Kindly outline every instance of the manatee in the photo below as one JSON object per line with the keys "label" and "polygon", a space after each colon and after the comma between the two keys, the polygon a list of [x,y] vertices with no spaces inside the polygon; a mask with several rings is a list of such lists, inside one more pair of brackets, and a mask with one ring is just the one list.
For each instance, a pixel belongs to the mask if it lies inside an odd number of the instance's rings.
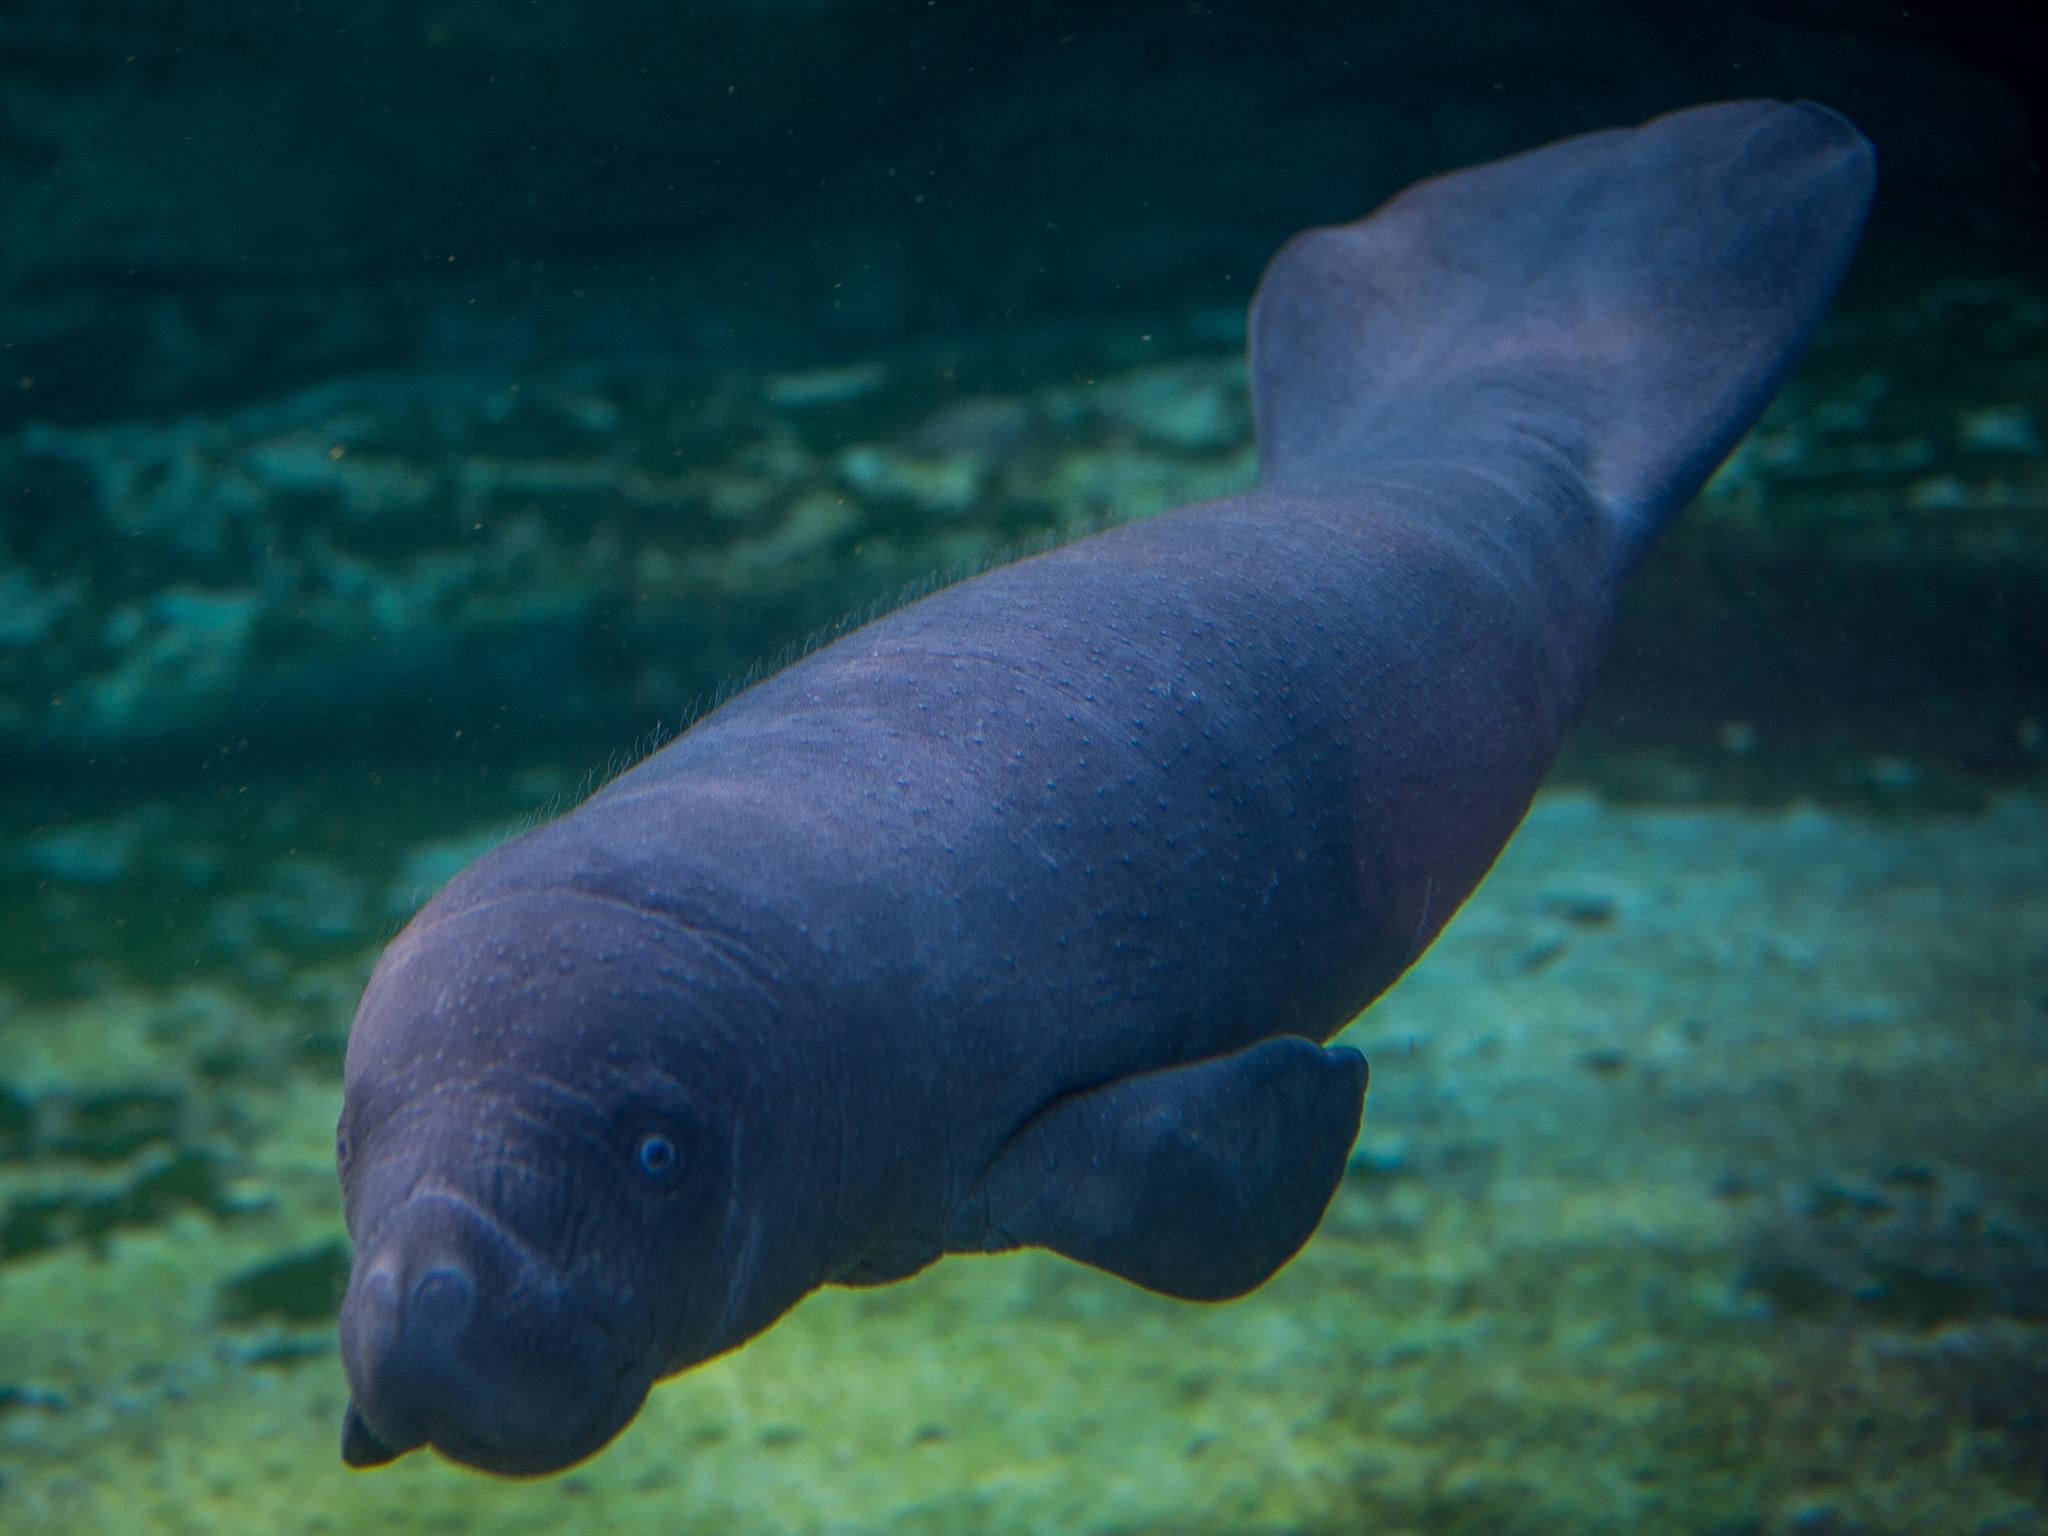
{"label": "manatee", "polygon": [[341,1317],[347,1462],[374,1466],[418,1447],[503,1475],[546,1474],[596,1452],[632,1420],[655,1381],[742,1345],[817,1287],[885,1284],[952,1254],[1041,1246],[1171,1296],[1215,1302],[1258,1287],[1309,1240],[1344,1171],[1364,1109],[1366,1061],[1329,1041],[1426,950],[1513,834],[1589,689],[1624,578],[1761,412],[1817,327],[1853,253],[1875,181],[1871,148],[1845,120],[1816,105],[1738,101],[1593,134],[1416,185],[1361,222],[1302,234],[1276,256],[1253,300],[1250,354],[1261,477],[1247,494],[1136,522],[979,575],[866,625],[740,694],[570,812],[481,857],[427,904],[382,955],[351,1028],[337,1153],[355,1259]]}

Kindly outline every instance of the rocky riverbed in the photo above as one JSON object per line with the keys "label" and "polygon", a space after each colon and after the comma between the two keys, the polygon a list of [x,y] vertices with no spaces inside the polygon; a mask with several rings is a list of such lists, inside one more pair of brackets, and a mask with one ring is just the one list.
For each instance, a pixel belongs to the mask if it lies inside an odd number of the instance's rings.
{"label": "rocky riverbed", "polygon": [[819,1295],[754,1346],[659,1389],[642,1421],[600,1459],[555,1482],[508,1486],[419,1459],[371,1476],[342,1470],[336,1440],[344,1393],[331,1316],[347,1264],[331,1164],[340,1049],[354,996],[381,940],[431,887],[493,838],[578,788],[573,771],[537,763],[485,774],[344,772],[240,783],[91,816],[11,817],[0,896],[8,947],[0,993],[0,1523],[16,1531],[561,1529],[819,1531],[2048,1531],[2048,1203],[2048,797],[2007,789],[1957,809],[1901,789],[1883,809],[1829,791],[1854,775],[1833,764],[1772,804],[1620,803],[1586,785],[1547,793],[1494,878],[1413,975],[1351,1032],[1376,1069],[1364,1136],[1321,1237],[1270,1287],[1223,1308],[1175,1304],[1046,1256],[950,1261],[906,1286]]}

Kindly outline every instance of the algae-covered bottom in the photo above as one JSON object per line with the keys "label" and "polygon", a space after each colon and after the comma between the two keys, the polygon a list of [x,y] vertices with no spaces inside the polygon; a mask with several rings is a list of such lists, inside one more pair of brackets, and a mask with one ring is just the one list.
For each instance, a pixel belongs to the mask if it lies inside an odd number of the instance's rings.
{"label": "algae-covered bottom", "polygon": [[1498,872],[1421,967],[1351,1033],[1376,1069],[1363,1140],[1321,1236],[1265,1291],[1223,1308],[1175,1304],[1043,1256],[948,1261],[906,1286],[818,1295],[755,1345],[658,1389],[643,1419],[598,1460],[552,1482],[499,1484],[417,1457],[374,1475],[346,1473],[336,1451],[344,1391],[330,1316],[346,1262],[330,1160],[342,1038],[375,948],[425,892],[511,823],[574,794],[573,776],[484,771],[400,779],[351,772],[81,815],[16,804],[0,888],[0,1527],[10,1531],[892,1531],[2048,1532],[2048,798],[2026,791],[1961,810],[1616,805],[1580,789],[1547,794]]}

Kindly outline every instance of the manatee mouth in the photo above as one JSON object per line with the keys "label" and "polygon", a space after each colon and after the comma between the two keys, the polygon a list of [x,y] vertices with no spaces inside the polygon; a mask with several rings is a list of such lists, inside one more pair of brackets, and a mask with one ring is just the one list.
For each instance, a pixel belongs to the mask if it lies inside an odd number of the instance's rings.
{"label": "manatee mouth", "polygon": [[618,1376],[602,1406],[582,1434],[561,1444],[511,1447],[453,1439],[432,1442],[434,1450],[452,1461],[486,1472],[509,1477],[541,1477],[565,1470],[599,1452],[629,1424],[643,1403],[652,1383],[641,1380],[622,1361]]}
{"label": "manatee mouth", "polygon": [[652,1385],[622,1363],[608,1400],[584,1433],[559,1444],[498,1445],[445,1432],[407,1444],[391,1444],[378,1434],[353,1398],[344,1413],[341,1443],[342,1459],[350,1468],[365,1470],[385,1465],[417,1449],[430,1448],[447,1459],[484,1472],[507,1477],[539,1477],[566,1470],[599,1451],[633,1419]]}
{"label": "manatee mouth", "polygon": [[390,1213],[359,1256],[342,1310],[341,1344],[352,1394],[342,1431],[342,1459],[353,1468],[378,1467],[424,1445],[461,1464],[507,1476],[535,1476],[563,1469],[597,1451],[631,1420],[653,1382],[626,1344],[483,1211],[458,1194],[434,1191],[415,1194]]}

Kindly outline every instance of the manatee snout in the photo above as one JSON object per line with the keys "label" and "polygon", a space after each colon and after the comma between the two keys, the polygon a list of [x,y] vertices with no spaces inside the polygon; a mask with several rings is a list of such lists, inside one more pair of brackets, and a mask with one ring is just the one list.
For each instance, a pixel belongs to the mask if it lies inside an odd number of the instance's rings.
{"label": "manatee snout", "polygon": [[358,1254],[341,1313],[341,1348],[352,1397],[343,1433],[343,1457],[352,1466],[370,1468],[428,1444],[454,1461],[512,1476],[558,1471],[601,1447],[635,1413],[650,1383],[637,1379],[628,1355],[584,1308],[484,1212],[452,1192],[426,1192],[413,1194],[383,1222]]}

